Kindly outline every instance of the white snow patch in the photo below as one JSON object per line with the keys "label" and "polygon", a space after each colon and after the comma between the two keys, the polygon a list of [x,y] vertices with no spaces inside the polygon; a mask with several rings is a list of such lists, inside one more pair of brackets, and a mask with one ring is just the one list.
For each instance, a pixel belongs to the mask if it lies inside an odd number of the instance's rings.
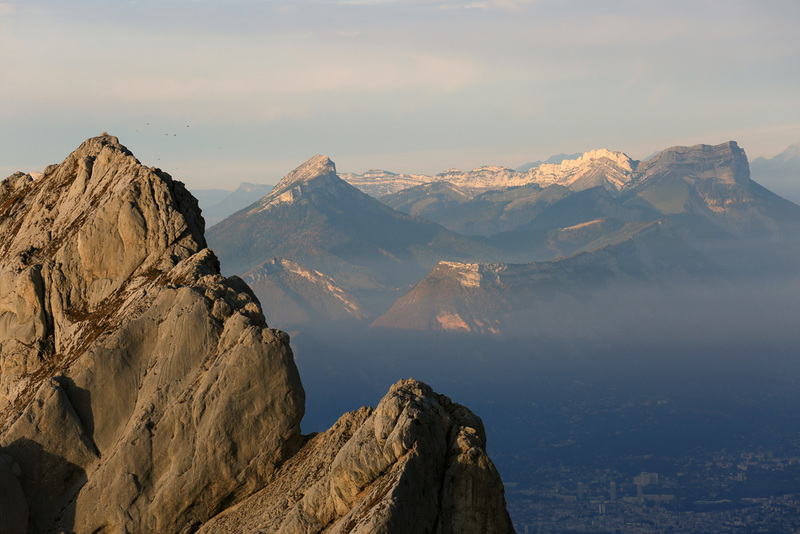
{"label": "white snow patch", "polygon": [[619,189],[631,180],[633,160],[623,153],[604,149],[599,149],[588,152],[573,160],[566,160],[559,164],[543,164],[526,172],[519,172],[509,168],[500,166],[483,166],[470,171],[463,171],[453,168],[434,176],[395,174],[384,171],[369,171],[361,175],[351,173],[339,175],[346,181],[365,192],[373,196],[385,195],[418,185],[436,182],[447,182],[468,190],[480,191],[532,184],[543,186],[560,184],[568,187],[582,177],[596,175],[602,175],[614,188]]}

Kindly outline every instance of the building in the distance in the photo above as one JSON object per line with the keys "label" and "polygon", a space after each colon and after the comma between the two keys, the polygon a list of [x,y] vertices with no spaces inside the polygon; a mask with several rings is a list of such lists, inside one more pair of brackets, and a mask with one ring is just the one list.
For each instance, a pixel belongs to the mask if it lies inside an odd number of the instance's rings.
{"label": "building in the distance", "polygon": [[642,487],[650,485],[658,485],[658,474],[656,473],[641,472],[638,476],[634,477],[634,484]]}

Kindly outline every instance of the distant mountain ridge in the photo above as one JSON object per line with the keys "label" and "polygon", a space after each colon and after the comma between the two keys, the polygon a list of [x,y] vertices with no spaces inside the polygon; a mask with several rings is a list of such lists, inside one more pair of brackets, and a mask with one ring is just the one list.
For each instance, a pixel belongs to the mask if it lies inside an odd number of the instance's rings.
{"label": "distant mountain ridge", "polygon": [[388,312],[374,321],[373,327],[420,330],[457,331],[498,335],[514,325],[514,315],[533,313],[546,314],[548,303],[560,298],[577,299],[577,302],[588,300],[594,292],[613,285],[633,282],[641,284],[661,284],[673,278],[679,280],[711,276],[719,270],[716,265],[674,235],[665,222],[655,222],[630,232],[619,234],[616,242],[605,243],[599,248],[554,261],[523,264],[441,262],[410,292],[398,300]]}
{"label": "distant mountain ridge", "polygon": [[795,203],[800,203],[800,143],[791,145],[781,153],[769,159],[761,157],[755,159],[750,163],[751,173],[754,180],[780,195]]}
{"label": "distant mountain ridge", "polygon": [[600,149],[588,152],[574,159],[562,160],[559,164],[543,163],[524,172],[501,166],[484,166],[468,171],[450,169],[434,176],[416,175],[396,175],[383,171],[371,171],[362,175],[352,174],[343,174],[342,178],[368,194],[378,197],[388,195],[414,186],[436,182],[447,182],[464,189],[480,192],[488,190],[534,184],[544,187],[555,184],[560,184],[577,191],[599,185],[614,190],[619,190],[628,182],[637,162],[621,152]]}
{"label": "distant mountain ridge", "polygon": [[[562,187],[562,195],[537,204],[531,200],[548,190],[532,185],[479,194],[441,203],[443,185],[418,186],[383,198],[401,209],[412,209],[457,229],[472,229],[507,218],[511,205],[526,202],[515,215],[517,222],[528,220],[509,230],[487,236],[486,241],[514,257],[568,255],[562,259],[521,264],[443,262],[373,324],[380,327],[491,333],[503,332],[512,318],[527,317],[545,299],[586,299],[603,287],[648,286],[652,289],[671,278],[702,278],[715,272],[715,262],[694,249],[684,238],[725,262],[743,275],[759,257],[773,268],[789,260],[800,231],[800,208],[751,180],[746,154],[735,142],[668,148],[645,162],[632,162],[622,179],[601,170],[590,180],[595,186],[576,191]],[[752,243],[786,242],[774,249]],[[612,174],[622,167],[619,158],[609,167]],[[561,164],[561,169],[580,166],[578,160]]]}
{"label": "distant mountain ridge", "polygon": [[340,177],[345,181],[367,194],[376,198],[382,196],[389,194],[411,187],[432,182],[431,177],[426,175],[410,174],[397,174],[383,170],[370,170],[362,174],[350,173],[341,173]]}
{"label": "distant mountain ridge", "polygon": [[578,153],[570,154],[562,153],[557,155],[552,156],[545,160],[541,160],[527,163],[514,169],[519,172],[526,172],[545,163],[552,164],[559,164],[566,160],[578,159],[583,153]]}
{"label": "distant mountain ridge", "polygon": [[[600,218],[617,218],[623,221],[650,220],[666,217],[681,220],[686,231],[695,235],[775,235],[793,231],[800,217],[797,207],[767,190],[751,180],[746,154],[734,141],[715,145],[697,145],[690,147],[672,147],[643,162],[634,161],[618,153],[599,151],[556,165],[543,164],[536,171],[537,183],[486,191],[439,181],[413,187],[382,197],[382,201],[401,211],[425,217],[463,234],[487,236],[502,232],[565,228]],[[531,236],[519,236],[524,241]]]}
{"label": "distant mountain ridge", "polygon": [[317,271],[306,268],[294,262],[281,258],[276,258],[263,263],[244,274],[242,278],[251,288],[260,301],[265,317],[271,325],[282,329],[286,329],[311,322],[323,321],[366,320],[371,314],[361,304],[355,296],[351,295],[338,286],[331,278]]}
{"label": "distant mountain ridge", "polygon": [[[671,147],[640,163],[619,152],[597,150],[558,164],[543,164],[525,174],[503,167],[483,167],[467,173],[451,169],[432,180],[374,199],[340,178],[331,159],[317,155],[290,173],[266,196],[208,230],[208,240],[219,253],[224,269],[242,274],[273,258],[283,257],[297,266],[292,277],[301,269],[330,279],[313,290],[306,275],[302,292],[289,298],[282,275],[273,268],[261,281],[288,296],[285,310],[294,309],[299,317],[315,316],[312,293],[317,290],[319,298],[331,303],[319,317],[331,320],[348,315],[340,299],[328,291],[331,286],[363,303],[364,317],[382,314],[407,290],[442,262],[523,264],[547,262],[601,249],[612,256],[624,253],[621,243],[647,235],[652,224],[669,226],[671,236],[683,245],[662,245],[673,252],[692,245],[724,262],[733,261],[744,267],[731,245],[743,238],[777,242],[800,235],[800,208],[751,181],[746,154],[734,141],[719,144]],[[771,254],[769,262],[781,256],[780,247],[762,248],[756,254]],[[387,184],[397,175],[376,171],[371,174]],[[630,279],[624,271],[611,271],[611,279]],[[406,178],[397,178],[402,186],[412,183]],[[539,181],[513,185],[532,177]]]}
{"label": "distant mountain ridge", "polygon": [[571,195],[569,189],[560,185],[551,185],[544,188],[536,184],[479,192],[463,189],[448,182],[433,182],[402,190],[390,195],[380,197],[381,201],[402,212],[432,220],[454,231],[468,235],[489,236],[500,232],[513,230],[531,221],[539,211]]}

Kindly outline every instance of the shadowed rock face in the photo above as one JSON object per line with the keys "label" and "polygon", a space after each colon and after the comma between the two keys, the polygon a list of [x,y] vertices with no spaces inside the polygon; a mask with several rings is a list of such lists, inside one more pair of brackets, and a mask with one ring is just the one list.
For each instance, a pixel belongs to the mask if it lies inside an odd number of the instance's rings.
{"label": "shadowed rock face", "polygon": [[4,455],[0,455],[0,532],[7,534],[23,534],[27,532],[28,520],[28,507],[26,499],[18,478],[21,474],[20,466],[11,457]]}
{"label": "shadowed rock face", "polygon": [[[38,178],[19,173],[0,183],[0,521],[0,532],[194,532],[234,504],[254,517],[278,506],[286,531],[302,531],[335,520],[366,526],[357,531],[397,531],[404,517],[420,515],[442,532],[505,531],[511,530],[498,475],[485,455],[483,431],[478,418],[414,381],[398,385],[377,410],[348,414],[332,430],[308,442],[299,434],[305,396],[286,334],[268,327],[252,290],[237,277],[223,278],[215,255],[205,247],[202,219],[196,201],[181,184],[159,170],[142,166],[117,139],[106,134],[87,141],[61,164],[50,167]],[[277,500],[263,505],[252,497],[270,490]],[[429,486],[439,488],[436,500],[419,500]],[[309,496],[298,509],[298,494],[282,490],[293,487]],[[343,426],[359,439],[351,445],[341,434]],[[327,502],[323,489],[336,489],[336,500]],[[380,487],[365,505],[362,492]]]}

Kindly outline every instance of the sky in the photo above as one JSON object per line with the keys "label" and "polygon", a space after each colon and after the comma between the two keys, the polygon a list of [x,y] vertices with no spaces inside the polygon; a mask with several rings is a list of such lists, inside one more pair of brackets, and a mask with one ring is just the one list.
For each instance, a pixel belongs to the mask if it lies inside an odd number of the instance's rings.
{"label": "sky", "polygon": [[451,168],[470,169],[483,165],[517,166],[557,154],[608,148],[641,160],[669,146],[738,141],[750,158],[775,156],[800,137],[800,1],[471,0],[0,0],[0,177],[18,171],[42,171],[47,164],[60,162],[85,139],[106,131],[116,136],[146,165],[160,167],[193,189],[235,189],[239,182],[273,183],[316,153],[331,156],[340,172],[361,172],[375,168],[399,172],[434,174]]}

